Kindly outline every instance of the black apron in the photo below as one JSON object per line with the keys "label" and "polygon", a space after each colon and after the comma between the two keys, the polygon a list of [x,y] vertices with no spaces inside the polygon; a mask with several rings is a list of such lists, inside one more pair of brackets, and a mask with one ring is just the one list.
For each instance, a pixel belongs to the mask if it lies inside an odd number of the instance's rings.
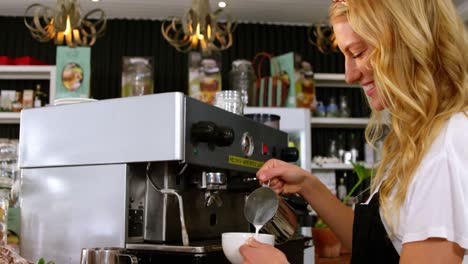
{"label": "black apron", "polygon": [[372,198],[369,204],[358,204],[355,208],[353,228],[352,255],[351,260],[351,264],[368,264],[366,263],[390,264],[399,263],[400,256],[394,247],[389,237],[381,220],[379,212],[379,193],[377,192]]}

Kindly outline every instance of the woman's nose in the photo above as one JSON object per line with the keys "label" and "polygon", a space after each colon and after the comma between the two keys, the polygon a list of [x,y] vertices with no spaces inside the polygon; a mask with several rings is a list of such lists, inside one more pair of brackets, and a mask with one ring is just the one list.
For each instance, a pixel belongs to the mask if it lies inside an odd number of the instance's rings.
{"label": "woman's nose", "polygon": [[361,77],[361,73],[355,63],[354,60],[350,60],[346,59],[345,64],[345,81],[349,84],[357,83],[360,79]]}

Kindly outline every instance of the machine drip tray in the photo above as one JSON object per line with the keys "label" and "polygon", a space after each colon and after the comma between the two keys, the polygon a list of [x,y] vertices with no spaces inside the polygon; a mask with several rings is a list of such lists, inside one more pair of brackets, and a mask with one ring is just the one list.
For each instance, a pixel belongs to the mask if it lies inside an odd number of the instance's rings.
{"label": "machine drip tray", "polygon": [[[137,256],[139,264],[169,263],[174,262],[178,263],[199,264],[227,264],[231,263],[226,258],[222,250],[221,241],[219,239],[215,240],[197,241],[190,242],[190,246],[185,247],[179,244],[162,244],[140,243],[132,243],[126,244],[126,252]],[[287,242],[274,246],[284,252],[288,259],[289,263],[294,264],[303,264],[304,256],[304,251],[305,241],[303,237],[294,237]]]}
{"label": "machine drip tray", "polygon": [[185,253],[200,254],[218,251],[222,251],[221,241],[217,240],[211,241],[205,241],[201,242],[201,241],[190,242],[190,246],[185,246],[178,244],[179,245],[163,244],[137,243],[133,244],[126,244],[126,249],[131,250],[146,250],[153,251],[174,252]]}

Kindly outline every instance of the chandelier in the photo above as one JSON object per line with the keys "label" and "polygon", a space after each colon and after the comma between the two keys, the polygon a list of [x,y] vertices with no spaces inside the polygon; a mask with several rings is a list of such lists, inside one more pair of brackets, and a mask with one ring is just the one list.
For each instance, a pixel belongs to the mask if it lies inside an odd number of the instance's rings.
{"label": "chandelier", "polygon": [[[225,12],[223,8],[219,8],[212,14],[208,0],[192,0],[192,6],[185,14],[182,18],[178,17],[171,17],[168,21],[162,22],[161,29],[162,34],[167,41],[180,52],[186,52],[193,50],[201,49],[203,53],[210,53],[213,51],[220,51],[229,48],[233,43],[232,32],[235,30],[236,24],[229,15]],[[219,22],[218,17],[223,14],[227,16],[224,22]]]}
{"label": "chandelier", "polygon": [[82,18],[79,2],[78,0],[58,0],[55,9],[36,3],[29,6],[25,11],[24,22],[26,26],[30,31],[33,38],[41,42],[48,42],[52,40],[59,45],[65,44],[70,47],[83,46],[92,46],[95,42],[97,37],[102,36],[106,27],[106,17],[104,11],[100,9],[94,9],[88,12]]}
{"label": "chandelier", "polygon": [[307,32],[308,36],[309,43],[317,47],[320,52],[324,54],[329,54],[333,52],[338,52],[338,44],[337,46],[335,35],[332,27],[326,24],[322,23],[317,23],[309,27]]}

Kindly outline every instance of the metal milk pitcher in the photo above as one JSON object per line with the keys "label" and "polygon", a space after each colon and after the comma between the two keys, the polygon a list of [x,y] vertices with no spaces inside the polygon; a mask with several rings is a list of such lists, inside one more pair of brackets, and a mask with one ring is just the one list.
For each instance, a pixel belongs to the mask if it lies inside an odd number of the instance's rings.
{"label": "metal milk pitcher", "polygon": [[275,244],[280,244],[286,242],[294,236],[298,227],[298,218],[291,206],[286,203],[280,195],[278,209],[273,219],[264,225],[261,231],[271,234],[275,235]]}
{"label": "metal milk pitcher", "polygon": [[134,264],[138,264],[137,258],[133,255],[125,254],[124,249],[120,248],[114,248],[108,247],[110,248],[83,248],[81,254],[81,259],[80,264],[128,264],[126,263]]}

